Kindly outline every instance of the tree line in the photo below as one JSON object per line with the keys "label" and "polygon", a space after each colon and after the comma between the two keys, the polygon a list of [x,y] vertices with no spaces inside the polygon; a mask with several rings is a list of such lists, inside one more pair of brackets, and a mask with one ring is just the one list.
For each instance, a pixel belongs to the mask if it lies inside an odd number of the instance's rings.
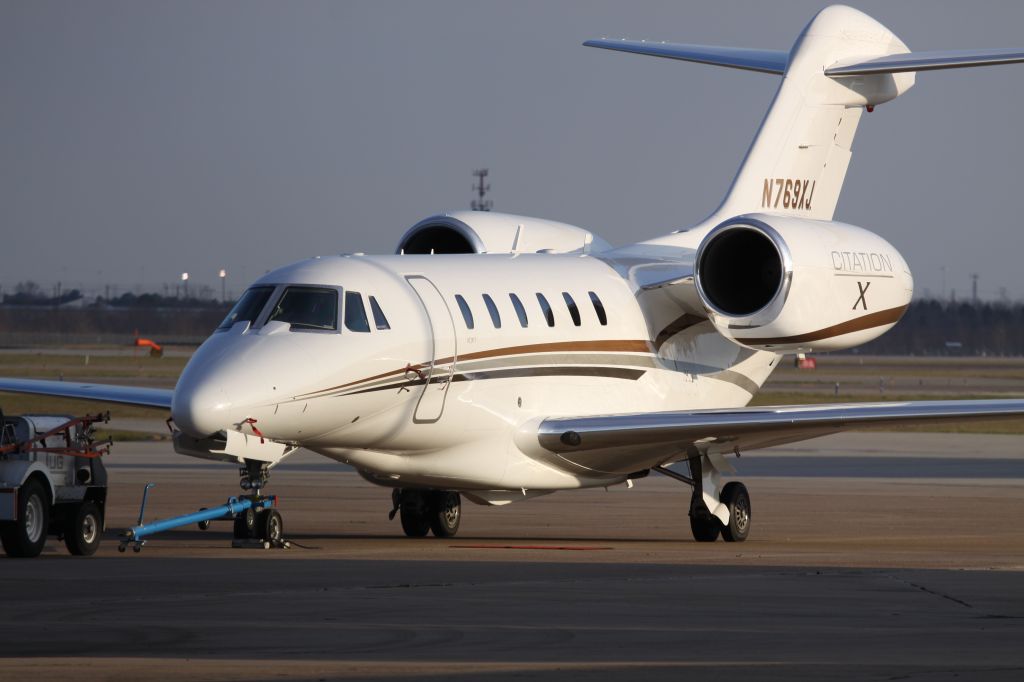
{"label": "tree line", "polygon": [[1024,356],[1024,303],[956,301],[941,301],[933,299],[919,299],[912,302],[901,321],[892,329],[878,339],[855,349],[858,353],[885,355],[969,355]]}
{"label": "tree line", "polygon": [[[13,294],[4,294],[0,308],[0,332],[41,332],[126,333],[138,328],[155,334],[164,333],[206,336],[226,313],[231,305],[207,298],[183,298],[152,293],[137,294],[127,293],[107,299],[100,297],[95,302],[77,309],[59,307],[82,298],[78,290],[49,294],[30,282],[17,285]],[[917,299],[912,302],[901,321],[882,337],[849,352],[879,355],[915,355],[1024,356],[1024,302],[1003,302],[943,301],[932,299]]]}
{"label": "tree line", "polygon": [[53,292],[47,292],[34,281],[18,282],[11,294],[3,294],[0,298],[0,306],[14,306],[57,307],[75,303],[77,307],[139,309],[172,308],[187,308],[220,309],[228,305],[213,298],[209,287],[202,287],[198,295],[162,295],[158,293],[147,293],[137,294],[129,292],[114,296],[100,296],[86,303],[80,290],[76,289],[61,292],[59,285]]}

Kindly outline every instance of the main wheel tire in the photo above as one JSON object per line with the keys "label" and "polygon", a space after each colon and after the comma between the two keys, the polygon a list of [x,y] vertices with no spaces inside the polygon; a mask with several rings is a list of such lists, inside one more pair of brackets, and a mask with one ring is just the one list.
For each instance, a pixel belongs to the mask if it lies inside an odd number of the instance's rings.
{"label": "main wheel tire", "polygon": [[48,532],[50,505],[49,498],[43,486],[36,479],[30,479],[18,490],[18,517],[16,521],[5,525],[0,534],[0,540],[7,555],[11,557],[24,558],[36,557],[40,554],[46,542]]}
{"label": "main wheel tire", "polygon": [[282,541],[283,535],[283,520],[281,515],[277,509],[269,509],[261,512],[259,523],[259,531],[261,539],[274,543],[278,543]]}
{"label": "main wheel tire", "polygon": [[722,524],[717,518],[711,515],[690,515],[690,525],[692,534],[695,541],[700,542],[713,542],[717,540],[722,529]]}
{"label": "main wheel tire", "polygon": [[425,537],[430,530],[429,507],[423,491],[411,490],[403,490],[400,508],[400,517],[402,528],[407,537]]}
{"label": "main wheel tire", "polygon": [[740,542],[745,541],[749,533],[752,517],[752,511],[749,494],[745,486],[739,482],[730,482],[724,487],[720,496],[720,501],[728,507],[730,518],[729,523],[722,527],[722,535],[724,540],[728,542]]}
{"label": "main wheel tire", "polygon": [[81,556],[90,556],[96,553],[102,537],[102,517],[98,506],[89,500],[79,505],[64,530],[64,541],[68,550],[72,555]]}
{"label": "main wheel tire", "polygon": [[432,495],[431,506],[429,517],[430,528],[435,537],[442,538],[454,537],[458,531],[461,519],[461,499],[459,493],[448,491],[438,491]]}

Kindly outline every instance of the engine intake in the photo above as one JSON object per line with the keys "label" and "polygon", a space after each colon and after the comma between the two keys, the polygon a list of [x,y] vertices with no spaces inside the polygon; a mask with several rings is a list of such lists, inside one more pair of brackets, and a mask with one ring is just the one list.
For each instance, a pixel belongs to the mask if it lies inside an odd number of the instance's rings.
{"label": "engine intake", "polygon": [[792,268],[787,269],[784,244],[773,239],[774,230],[763,224],[736,224],[726,226],[709,237],[702,245],[696,266],[697,282],[707,303],[721,314],[732,316],[748,316],[763,310],[782,292]]}

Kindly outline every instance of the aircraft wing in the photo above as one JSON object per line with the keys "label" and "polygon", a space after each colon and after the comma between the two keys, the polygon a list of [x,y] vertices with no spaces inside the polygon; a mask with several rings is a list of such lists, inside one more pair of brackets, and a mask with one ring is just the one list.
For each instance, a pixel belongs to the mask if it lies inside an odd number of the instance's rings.
{"label": "aircraft wing", "polygon": [[604,473],[629,473],[680,460],[695,452],[706,454],[727,454],[804,440],[841,431],[866,427],[1024,418],[1024,400],[945,400],[929,401],[779,406],[623,414],[581,417],[555,417],[542,420],[537,431],[538,444],[552,462]]}
{"label": "aircraft wing", "polygon": [[173,389],[164,389],[122,386],[61,381],[8,378],[0,378],[0,392],[26,393],[68,398],[86,399],[170,410],[173,393]]}

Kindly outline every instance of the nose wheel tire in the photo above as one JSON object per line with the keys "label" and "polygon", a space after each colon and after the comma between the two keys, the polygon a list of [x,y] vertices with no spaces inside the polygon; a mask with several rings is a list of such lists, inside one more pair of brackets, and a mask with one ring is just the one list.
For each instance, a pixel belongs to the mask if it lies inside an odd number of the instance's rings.
{"label": "nose wheel tire", "polygon": [[252,539],[258,537],[258,531],[257,514],[256,510],[249,508],[235,517],[233,527],[233,535],[235,539]]}
{"label": "nose wheel tire", "polygon": [[95,503],[87,501],[78,506],[76,512],[69,522],[64,531],[64,541],[68,550],[72,555],[81,556],[92,556],[97,550],[101,541],[102,531],[102,519],[99,509]]}
{"label": "nose wheel tire", "polygon": [[260,513],[259,524],[259,531],[262,539],[276,544],[281,542],[283,537],[283,520],[281,514],[275,509],[269,509]]}
{"label": "nose wheel tire", "polygon": [[11,557],[28,558],[39,556],[45,544],[48,531],[50,506],[47,493],[37,480],[31,478],[18,491],[17,521],[0,524],[0,540],[7,555]]}
{"label": "nose wheel tire", "polygon": [[720,496],[720,501],[728,507],[730,520],[728,524],[723,525],[721,531],[723,539],[727,542],[741,542],[746,540],[750,529],[752,514],[750,499],[747,489],[741,482],[730,482],[724,487]]}

